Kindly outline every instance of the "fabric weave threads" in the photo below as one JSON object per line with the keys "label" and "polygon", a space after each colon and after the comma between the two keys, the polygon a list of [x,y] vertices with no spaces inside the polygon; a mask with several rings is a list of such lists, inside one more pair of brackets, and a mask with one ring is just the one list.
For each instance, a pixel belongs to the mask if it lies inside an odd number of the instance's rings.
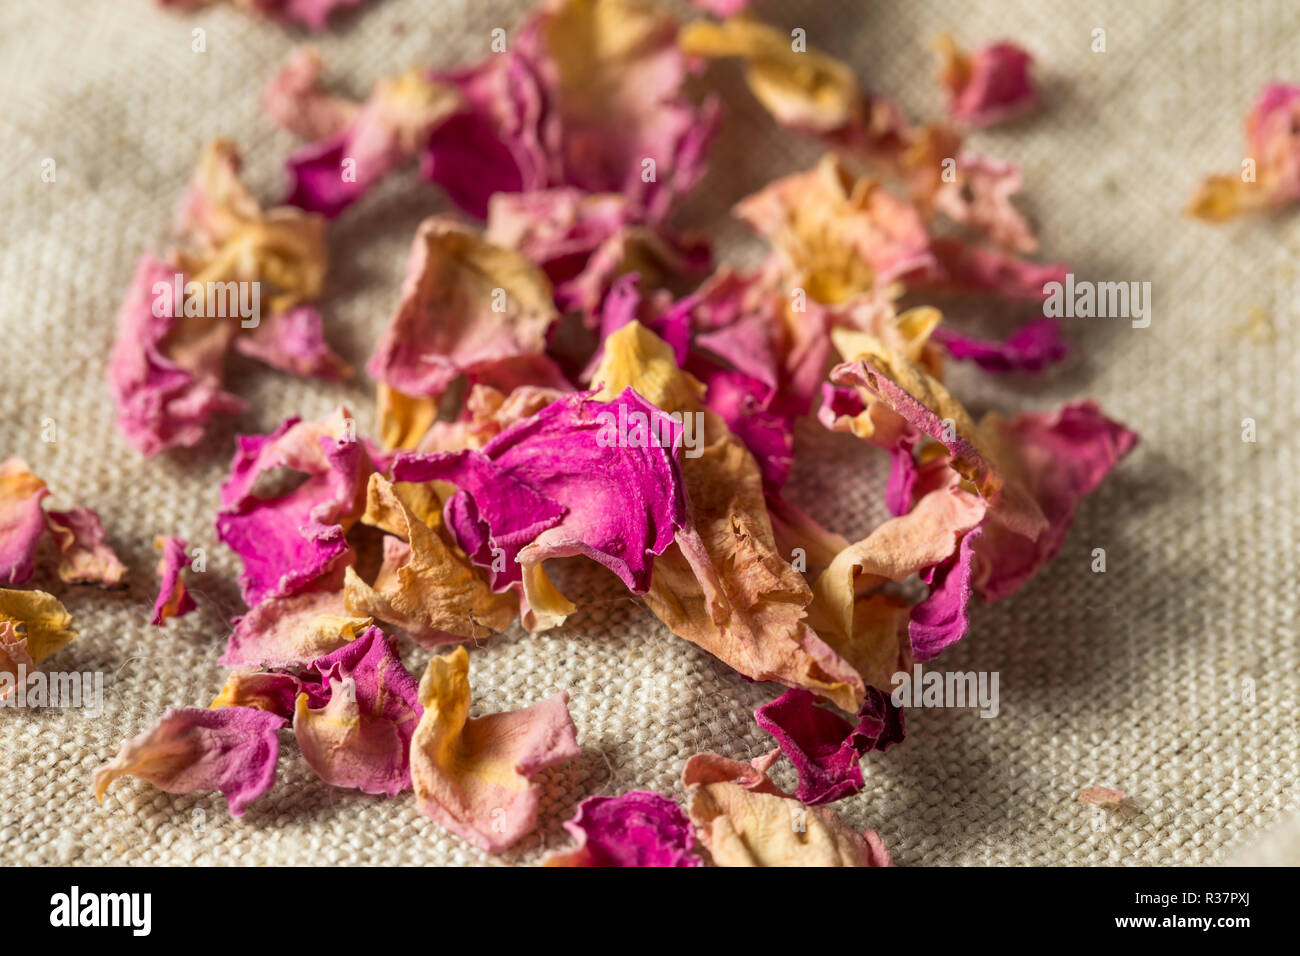
{"label": "fabric weave threads", "polygon": [[[937,117],[943,106],[932,39],[946,31],[968,44],[1009,37],[1035,54],[1044,104],[1027,118],[975,135],[970,147],[1024,165],[1023,207],[1041,227],[1043,254],[1096,281],[1151,281],[1155,308],[1150,329],[1132,329],[1126,320],[1066,320],[1076,359],[1038,379],[1000,379],[951,364],[952,390],[975,409],[1043,409],[1086,395],[1142,435],[1142,445],[1082,507],[1061,555],[1020,595],[975,611],[972,634],[932,666],[1000,672],[1001,712],[992,720],[954,709],[910,711],[906,743],[865,760],[866,791],[835,806],[857,828],[877,827],[898,864],[1201,864],[1217,860],[1299,805],[1296,768],[1300,654],[1296,620],[1300,413],[1299,210],[1211,228],[1181,215],[1200,177],[1240,165],[1244,116],[1265,81],[1300,79],[1286,38],[1300,30],[1300,8],[1280,0],[1203,9],[1193,18],[1174,0],[1099,3],[819,2],[758,2],[756,14],[853,63],[865,86],[898,98],[916,116]],[[419,815],[409,795],[388,801],[317,781],[287,736],[274,789],[234,822],[219,794],[167,795],[138,780],[120,780],[98,807],[89,788],[93,770],[173,704],[205,706],[220,688],[227,621],[241,611],[232,556],[212,536],[218,489],[239,432],[268,432],[291,413],[314,418],[346,400],[367,432],[374,419],[370,385],[304,382],[234,358],[229,387],[252,406],[242,418],[219,420],[201,448],[144,461],[118,435],[103,376],[118,304],[139,254],[165,245],[174,207],[207,139],[228,135],[241,145],[248,183],[265,202],[283,194],[281,162],[295,143],[262,115],[261,85],[303,35],[217,5],[192,15],[172,15],[149,1],[12,0],[0,6],[0,141],[7,143],[0,192],[0,457],[21,454],[52,487],[51,507],[93,506],[132,576],[126,593],[61,586],[47,561],[33,582],[64,600],[82,637],[46,663],[47,669],[105,672],[104,714],[0,709],[0,842],[13,863],[451,864],[526,863],[570,842],[560,825],[586,796],[646,788],[678,795],[681,764],[700,749],[749,758],[772,746],[750,713],[781,689],[748,683],[662,627],[617,585],[579,568],[593,595],[562,630],[530,637],[516,630],[470,651],[476,713],[522,707],[567,687],[583,757],[545,774],[540,833],[501,858],[487,857]],[[418,221],[449,206],[412,172],[393,177],[331,227],[325,332],[345,358],[361,366],[394,308],[406,252]],[[317,38],[329,80],[360,97],[376,79],[422,63],[447,67],[487,55],[491,28],[518,24],[528,4],[507,0],[378,0]],[[711,67],[729,110],[709,171],[681,218],[723,237],[719,257],[754,255],[743,227],[725,221],[730,204],[779,175],[814,163],[817,146],[776,130],[744,89],[734,63]],[[884,456],[808,422],[801,426],[791,499],[851,538],[883,517]],[[151,629],[156,534],[175,534],[208,551],[207,572],[189,575],[198,612]],[[972,331],[1009,331],[1015,321],[992,304],[952,307],[948,321]],[[1277,340],[1261,346],[1232,333],[1255,305],[1271,314]],[[1091,784],[1125,790],[1125,806],[1103,812],[1076,799]],[[1257,422],[1258,442],[1241,442],[1242,419]],[[57,182],[41,182],[42,159],[56,160]],[[428,653],[409,648],[405,662],[418,673]],[[1097,547],[1106,549],[1107,572],[1089,570]],[[1095,28],[1106,30],[1107,52],[1091,52]],[[57,424],[58,442],[42,442],[43,419]],[[205,29],[206,53],[192,52],[193,29]]]}

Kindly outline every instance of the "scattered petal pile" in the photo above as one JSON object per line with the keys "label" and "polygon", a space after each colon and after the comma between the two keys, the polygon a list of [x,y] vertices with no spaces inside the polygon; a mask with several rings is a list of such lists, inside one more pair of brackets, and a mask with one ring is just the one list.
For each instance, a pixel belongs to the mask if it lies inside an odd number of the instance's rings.
{"label": "scattered petal pile", "polygon": [[[471,717],[470,655],[516,621],[532,634],[562,625],[589,596],[552,582],[558,563],[588,558],[611,593],[635,597],[669,629],[746,678],[784,685],[754,716],[777,749],[747,761],[697,753],[683,767],[685,806],[644,790],[586,799],[565,826],[577,844],[546,859],[549,866],[890,866],[880,835],[851,827],[826,805],[865,790],[863,758],[904,740],[904,715],[890,695],[896,677],[966,636],[973,596],[996,601],[1020,590],[1061,548],[1079,504],[1134,447],[1138,436],[1083,400],[1053,411],[973,417],[945,383],[945,355],[994,373],[1041,372],[1067,355],[1056,322],[1040,317],[993,341],[950,328],[935,307],[901,307],[902,296],[941,292],[1013,310],[1038,306],[1066,266],[1031,261],[1039,240],[1017,204],[1020,168],[964,149],[965,131],[1026,112],[1037,100],[1027,53],[1006,42],[969,54],[944,41],[951,123],[914,124],[889,100],[864,92],[852,68],[744,15],[746,0],[698,0],[711,18],[681,28],[649,0],[548,0],[484,60],[453,71],[415,67],[379,83],[362,103],[330,93],[319,55],[301,49],[265,87],[270,119],[308,142],[288,157],[286,205],[265,210],[241,184],[233,146],[211,146],[181,206],[179,249],[142,259],[121,312],[109,375],[124,435],[144,455],[200,443],[212,416],[245,408],[223,385],[223,359],[231,347],[290,373],[340,378],[348,368],[324,343],[317,305],[326,271],[324,229],[382,183],[422,203],[430,190],[396,178],[411,166],[466,215],[432,215],[418,226],[392,316],[365,368],[377,387],[375,440],[360,435],[350,409],[240,437],[216,506],[215,534],[239,559],[246,612],[231,623],[221,664],[233,671],[209,708],[174,707],[95,775],[96,794],[127,774],[172,792],[221,790],[235,816],[273,787],[281,732],[290,728],[305,761],[325,783],[394,799],[411,790],[418,811],[484,852],[507,851],[537,829],[544,772],[581,755],[566,688],[530,688],[528,707]],[[679,231],[673,218],[703,173],[722,106],[706,91],[710,59],[741,59],[749,88],[780,125],[825,147],[823,159],[735,202],[734,213],[767,247],[755,265],[713,264],[708,240]],[[795,426],[813,420],[887,455],[890,476],[876,491],[893,516],[854,542],[813,521],[785,487],[800,451]],[[43,484],[14,459],[0,468],[0,578],[17,584],[31,574],[35,543],[49,524],[71,580],[109,580],[110,556],[93,512],[42,513]],[[41,592],[0,592],[0,663],[35,661],[74,636]],[[186,543],[164,540],[154,624],[193,608],[182,579]],[[212,311],[212,286],[265,288],[266,317]],[[339,1],[257,6],[318,28]],[[767,775],[783,755],[799,778],[792,795]]]}

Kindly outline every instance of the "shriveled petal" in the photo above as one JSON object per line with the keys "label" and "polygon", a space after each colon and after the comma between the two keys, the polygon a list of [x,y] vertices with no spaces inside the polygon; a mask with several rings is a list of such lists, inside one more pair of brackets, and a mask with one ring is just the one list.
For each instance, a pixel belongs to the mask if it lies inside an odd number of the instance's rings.
{"label": "shriveled petal", "polygon": [[635,321],[607,339],[605,357],[593,380],[603,382],[603,395],[617,394],[618,389],[634,388],[666,411],[704,415],[700,457],[683,457],[682,470],[689,505],[690,529],[677,534],[676,544],[656,560],[653,580],[645,598],[648,607],[675,632],[754,680],[776,680],[822,693],[849,711],[856,710],[864,691],[856,672],[811,630],[804,619],[812,594],[802,576],[777,551],[759,471],[753,457],[716,416],[699,408],[697,382],[677,369],[670,347]]}
{"label": "shriveled petal", "polygon": [[418,682],[405,668],[382,631],[372,627],[351,643],[309,665],[320,688],[314,696],[305,692],[298,695],[293,717],[295,735],[306,761],[323,780],[335,786],[358,788],[365,792],[393,796],[410,787],[411,741],[423,711],[418,699]]}
{"label": "shriveled petal", "polygon": [[524,623],[531,628],[556,625],[555,618],[529,620],[534,588],[550,586],[537,576],[543,559],[583,555],[610,569],[635,593],[643,593],[649,584],[652,559],[666,550],[687,520],[680,476],[682,425],[629,390],[605,402],[581,394],[566,397],[501,433],[480,451],[399,457],[392,470],[395,479],[409,481],[448,480],[460,489],[447,505],[446,518],[461,547],[481,566],[492,568],[494,589],[519,584],[528,600]]}
{"label": "shriveled petal", "polygon": [[528,192],[552,186],[551,151],[542,142],[552,143],[551,90],[543,76],[536,48],[536,26],[529,24],[520,30],[504,52],[491,52],[480,62],[464,69],[436,74],[434,78],[457,88],[465,107],[432,130],[420,159],[421,175],[438,183],[456,205],[477,219],[487,218],[490,198],[501,193]]}
{"label": "shriveled petal", "polygon": [[472,844],[489,852],[500,852],[534,829],[539,801],[538,788],[532,779],[538,772],[579,755],[576,731],[568,712],[566,691],[524,709],[469,719],[470,695],[467,654],[462,646],[446,656],[433,658],[419,684],[419,703],[425,708],[412,740],[411,769],[418,810]]}
{"label": "shriveled petal", "polygon": [[168,618],[183,616],[195,609],[197,605],[189,594],[181,575],[181,570],[190,566],[192,560],[186,552],[186,541],[176,536],[164,537],[155,538],[154,547],[162,552],[157,568],[160,581],[159,593],[155,601],[150,624],[161,627]]}
{"label": "shriveled petal", "polygon": [[0,618],[0,701],[4,700],[17,691],[20,685],[25,684],[37,670],[37,665],[27,652],[27,639],[21,625],[16,626],[11,620]]}
{"label": "shriveled petal", "polygon": [[295,151],[286,162],[292,187],[287,201],[295,206],[330,217],[338,215],[401,164],[415,157],[434,129],[463,107],[460,95],[455,86],[438,81],[425,71],[413,70],[399,77],[382,80],[348,123],[332,135]]}
{"label": "shriveled petal", "polygon": [[1008,523],[1027,534],[1039,534],[1046,526],[1046,519],[1037,503],[1016,483],[1008,483],[985,438],[967,411],[940,382],[893,351],[878,343],[860,354],[856,361],[844,363],[832,371],[832,381],[838,384],[855,384],[884,403],[914,428],[945,446],[951,455],[950,466],[973,485],[981,497],[998,507]]}
{"label": "shriveled petal", "polygon": [[710,13],[720,18],[728,18],[736,16],[744,12],[752,2],[752,0],[691,0],[693,6],[702,11]]}
{"label": "shriveled petal", "polygon": [[243,707],[261,709],[289,720],[293,717],[295,701],[302,690],[302,681],[295,675],[286,673],[249,671],[234,671],[230,675],[222,689],[209,706],[211,710],[227,707]]}
{"label": "shriveled petal", "polygon": [[872,750],[884,750],[903,739],[903,714],[882,691],[870,688],[855,725],[830,710],[817,706],[814,694],[796,688],[754,711],[757,723],[775,738],[783,754],[794,764],[799,776],[797,799],[810,806],[829,803],[861,791],[864,785],[860,765],[861,756]]}
{"label": "shriveled petal", "polygon": [[[239,436],[230,476],[221,488],[221,508],[216,520],[217,536],[241,557],[244,567],[240,581],[246,603],[253,606],[270,597],[281,597],[296,593],[349,559],[351,552],[344,535],[364,509],[366,481],[374,466],[364,445],[357,437],[355,422],[345,407],[328,418],[310,423],[291,418],[268,436]],[[266,498],[257,493],[264,482],[285,471],[306,476],[302,483],[282,494]]]}
{"label": "shriveled petal", "polygon": [[1014,205],[1012,199],[1024,182],[1019,166],[984,156],[964,154],[956,158],[954,181],[941,185],[933,200],[935,208],[950,219],[978,232],[1000,248],[1012,252],[1032,253],[1038,249],[1038,241],[1028,223]]}
{"label": "shriveled petal", "polygon": [[815,583],[810,620],[820,637],[856,667],[866,685],[886,691],[892,687],[891,679],[906,655],[905,628],[908,615],[907,605],[887,595],[870,595],[887,582],[899,582],[954,555],[961,536],[979,525],[986,513],[986,504],[977,496],[956,486],[937,489],[920,500],[910,513],[886,521],[865,538],[841,552]]}
{"label": "shriveled petal", "polygon": [[321,82],[323,63],[319,52],[311,47],[298,47],[291,52],[284,65],[268,82],[263,93],[263,103],[268,114],[277,125],[304,139],[313,140],[325,139],[341,131],[352,122],[361,106],[356,102],[324,92]]}
{"label": "shriveled petal", "polygon": [[1023,414],[1010,421],[991,413],[977,427],[963,407],[936,380],[881,345],[850,362],[834,369],[833,382],[858,384],[917,429],[946,447],[948,455],[930,455],[923,467],[928,476],[923,480],[914,474],[909,482],[913,494],[924,498],[938,490],[956,488],[956,475],[969,482],[989,506],[979,539],[974,544],[974,586],[990,601],[1014,592],[1059,551],[1078,504],[1137,443],[1137,434],[1103,415],[1093,402],[1070,403],[1055,414]]}
{"label": "shriveled petal", "polygon": [[47,657],[61,649],[77,637],[77,632],[71,629],[72,618],[60,601],[50,594],[39,590],[22,590],[0,589],[0,621],[6,621],[12,625],[15,637],[26,640],[26,652],[33,663],[39,664]]}
{"label": "shriveled petal", "polygon": [[973,361],[980,367],[990,372],[1003,373],[1022,371],[1036,372],[1064,360],[1069,354],[1068,345],[1061,336],[1059,324],[1054,318],[1044,318],[1027,322],[1004,341],[989,341],[973,338],[945,327],[935,329],[934,340],[945,348],[953,358]]}
{"label": "shriveled petal", "polygon": [[973,592],[972,583],[974,556],[973,546],[983,532],[979,527],[963,536],[957,552],[948,559],[922,572],[922,578],[931,586],[928,596],[913,607],[909,614],[908,633],[914,661],[931,661],[947,647],[961,639],[969,628],[968,605]]}
{"label": "shriveled petal", "polygon": [[908,285],[920,288],[931,288],[946,292],[991,294],[1012,300],[1041,301],[1050,296],[1050,283],[1064,283],[1069,269],[1067,265],[1055,263],[1036,263],[990,247],[970,244],[958,239],[936,238],[929,247],[935,261],[931,268],[920,270],[907,278]]}
{"label": "shriveled petal", "polygon": [[982,536],[975,543],[975,585],[983,597],[993,600],[1012,594],[1059,552],[1079,504],[1137,444],[1137,434],[1104,415],[1093,401],[1066,404],[1056,413],[1022,413],[1009,420],[992,413],[982,420],[979,427],[1013,482],[1027,492],[1045,517],[1046,526],[1033,535],[1017,529],[998,506],[992,510]]}
{"label": "shriveled petal", "polygon": [[718,866],[890,866],[890,855],[874,830],[856,833],[825,807],[805,807],[799,800],[768,790],[698,775],[705,766],[693,757],[684,770],[683,781],[688,791],[688,812],[700,839]]}
{"label": "shriveled petal", "polygon": [[[233,0],[235,5],[260,17],[269,17],[281,22],[299,24],[313,30],[324,30],[330,17],[335,11],[357,6],[369,0]],[[212,0],[157,0],[161,6],[185,10],[197,8],[212,2]]]}
{"label": "shriveled petal", "polygon": [[544,861],[544,866],[623,867],[673,867],[702,865],[702,859],[692,851],[696,841],[691,823],[676,803],[660,794],[646,791],[632,791],[617,797],[592,797],[583,801],[573,819],[564,824],[579,844],[575,849],[554,854]]}
{"label": "shriveled petal", "polygon": [[127,569],[109,545],[98,514],[90,508],[80,507],[67,511],[50,511],[45,514],[46,523],[61,556],[58,568],[59,579],[68,583],[92,583],[104,588],[115,588],[123,585]]}
{"label": "shriveled petal", "polygon": [[1198,189],[1188,210],[1191,215],[1212,222],[1221,222],[1241,213],[1256,212],[1289,204],[1300,197],[1300,97],[1300,86],[1274,83],[1265,86],[1246,120],[1247,138],[1246,154],[1253,162],[1253,167],[1232,174],[1208,177]]}
{"label": "shriveled petal", "polygon": [[[258,283],[260,305],[269,303],[271,312],[286,311],[299,303],[320,297],[328,264],[324,218],[289,206],[264,210],[240,180],[241,159],[234,143],[218,139],[207,145],[177,213],[177,228],[185,242],[176,258],[181,271],[198,283],[227,282]],[[214,317],[201,316],[200,329],[213,324]],[[177,303],[169,302],[172,311],[179,311]]]}
{"label": "shriveled petal", "polygon": [[76,639],[78,633],[71,628],[72,617],[54,596],[42,591],[0,589],[0,700],[16,690],[20,674],[30,678],[43,660]]}
{"label": "shriveled petal", "polygon": [[30,471],[26,462],[18,458],[10,458],[0,465],[0,584],[24,584],[33,574],[35,551],[47,526],[41,500],[49,494],[46,483]]}
{"label": "shriveled petal", "polygon": [[397,312],[366,368],[372,376],[407,395],[438,398],[460,374],[472,373],[503,360],[542,353],[546,331],[557,317],[549,281],[541,271],[516,252],[488,243],[452,220],[432,218],[422,223],[413,244]]}
{"label": "shriveled petal", "polygon": [[267,598],[235,620],[226,651],[218,661],[222,666],[236,668],[302,666],[345,645],[367,629],[372,622],[370,617],[348,615],[344,602],[344,594],[341,581],[331,586],[329,577],[318,585],[292,596]]}
{"label": "shriveled petal", "polygon": [[709,260],[708,242],[695,238],[679,237],[661,225],[642,222],[643,212],[622,195],[613,193],[590,195],[572,187],[528,193],[495,195],[490,202],[486,240],[518,251],[543,268],[555,288],[556,303],[563,309],[581,311],[590,325],[594,325],[599,308],[617,278],[633,271],[658,285],[675,275],[702,270]]}
{"label": "shriveled petal", "polygon": [[827,305],[841,304],[861,293],[878,290],[907,273],[933,268],[929,237],[917,209],[891,195],[878,181],[868,178],[855,179],[835,154],[827,154],[814,169],[782,178],[737,204],[733,212],[772,243],[782,258],[791,283],[805,289],[808,297]]}
{"label": "shriveled petal", "polygon": [[129,445],[148,457],[172,447],[192,447],[202,439],[208,421],[214,414],[239,414],[248,407],[241,399],[223,390],[223,357],[236,325],[226,322],[212,322],[206,337],[187,336],[185,348],[176,349],[173,331],[183,320],[172,316],[169,309],[154,309],[159,294],[154,290],[171,287],[178,270],[146,253],[140,259],[118,315],[117,335],[109,357],[108,380],[117,410],[118,425]]}
{"label": "shriveled petal", "polygon": [[373,585],[364,582],[351,567],[346,570],[345,597],[347,607],[353,614],[364,614],[395,624],[425,646],[470,639],[481,639],[506,629],[515,617],[516,603],[509,596],[494,593],[483,576],[477,572],[466,555],[414,514],[387,479],[376,473],[370,477],[367,511],[361,521],[391,530],[397,535],[384,538],[384,563]]}
{"label": "shriveled petal", "polygon": [[653,221],[665,218],[676,199],[690,190],[704,173],[703,156],[719,122],[719,105],[714,99],[697,108],[681,92],[689,61],[677,46],[677,26],[672,17],[653,4],[635,0],[556,0],[544,9],[535,22],[537,57],[555,119],[558,174],[552,178],[591,193],[623,193]]}
{"label": "shriveled petal", "polygon": [[949,110],[955,120],[973,127],[983,127],[1006,121],[1031,110],[1037,101],[1037,88],[1029,72],[1033,62],[1032,56],[1017,45],[1005,41],[988,45],[970,53],[962,49],[948,36],[939,37],[938,45],[944,61],[940,78],[949,95]]}
{"label": "shriveled petal", "polygon": [[353,368],[334,352],[325,339],[323,332],[323,319],[316,305],[299,305],[285,312],[275,313],[261,320],[255,328],[234,340],[234,350],[274,368],[300,376],[337,380],[351,378]]}
{"label": "shriveled petal", "polygon": [[100,801],[110,784],[119,777],[128,775],[139,777],[172,794],[219,789],[225,796],[232,816],[242,816],[248,804],[265,794],[273,784],[279,749],[278,730],[288,722],[274,713],[251,707],[228,707],[217,709],[169,707],[155,727],[124,743],[116,757],[96,771],[94,780],[95,794]]}
{"label": "shriveled petal", "polygon": [[696,22],[683,28],[678,42],[688,55],[713,58],[739,57],[746,63],[746,80],[752,92],[779,123],[793,129],[815,133],[838,130],[859,120],[862,108],[862,96],[853,72],[846,64],[813,50],[794,50],[790,37],[770,26],[752,20],[736,19],[722,23]]}
{"label": "shriveled petal", "polygon": [[[225,354],[251,318],[259,326],[263,311],[274,317],[320,295],[327,266],[324,219],[289,208],[263,210],[239,178],[240,160],[235,144],[220,140],[209,143],[179,207],[176,226],[183,242],[167,262],[148,255],[142,257],[119,312],[117,336],[110,356],[108,378],[118,413],[119,426],[129,443],[148,456],[173,447],[190,447],[200,442],[212,414],[243,412],[245,403],[222,390]],[[294,369],[294,360],[282,355],[276,365]]]}

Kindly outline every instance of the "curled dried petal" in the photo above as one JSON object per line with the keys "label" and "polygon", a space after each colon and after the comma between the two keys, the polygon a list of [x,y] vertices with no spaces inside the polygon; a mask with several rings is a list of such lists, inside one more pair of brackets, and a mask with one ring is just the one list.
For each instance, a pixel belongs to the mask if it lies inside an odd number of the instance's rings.
{"label": "curled dried petal", "polygon": [[425,708],[411,744],[411,770],[418,810],[469,842],[489,852],[500,852],[534,829],[539,801],[538,789],[532,778],[540,771],[579,755],[576,731],[567,711],[567,691],[521,710],[469,718],[470,694],[468,656],[461,646],[448,655],[431,659],[419,686],[419,702]]}

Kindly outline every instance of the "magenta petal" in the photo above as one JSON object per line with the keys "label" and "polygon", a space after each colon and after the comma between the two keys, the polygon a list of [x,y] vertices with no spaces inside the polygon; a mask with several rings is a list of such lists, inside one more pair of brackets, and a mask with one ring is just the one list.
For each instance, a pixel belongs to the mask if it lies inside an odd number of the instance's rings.
{"label": "magenta petal", "polygon": [[984,534],[973,545],[978,567],[976,585],[982,596],[991,601],[1015,592],[1060,551],[1079,502],[1138,444],[1137,434],[1102,414],[1096,403],[1086,401],[1068,404],[1055,413],[1024,413],[1000,423],[999,434],[1007,471],[1017,478],[1037,503],[1047,521],[1047,528],[1031,539],[1014,532],[999,521],[996,507],[984,521]]}
{"label": "magenta petal", "polygon": [[1062,264],[1045,264],[1033,262],[993,248],[969,244],[957,239],[941,238],[932,241],[931,250],[935,257],[935,266],[913,273],[909,283],[960,293],[987,293],[1014,300],[1042,301],[1049,296],[1048,283],[1065,283],[1068,267]]}
{"label": "magenta petal", "polygon": [[155,602],[150,623],[155,626],[162,626],[167,618],[183,616],[196,608],[196,604],[189,594],[181,577],[181,569],[190,567],[191,558],[185,553],[186,541],[175,536],[162,539],[161,544],[163,553],[159,564],[160,590]]}
{"label": "magenta petal", "polygon": [[285,312],[277,313],[263,319],[254,330],[233,340],[235,350],[279,370],[305,377],[340,379],[351,376],[351,368],[330,347],[324,337],[322,316],[316,305],[299,305]]}
{"label": "magenta petal", "polygon": [[578,848],[548,860],[547,865],[574,865],[598,867],[679,867],[702,866],[702,860],[693,850],[695,843],[693,826],[676,803],[660,794],[646,791],[632,791],[617,797],[595,796],[582,801],[573,819],[565,823],[565,827],[579,842]]}
{"label": "magenta petal", "polygon": [[[399,456],[393,466],[394,481],[446,480],[461,488],[448,502],[443,514],[462,548],[480,565],[493,568],[495,556],[505,558],[494,569],[494,589],[521,580],[517,557],[526,544],[536,548],[539,558],[584,555],[612,570],[634,593],[644,593],[650,582],[650,556],[661,554],[688,520],[677,460],[682,441],[682,426],[629,389],[610,402],[597,401],[582,393],[564,397],[501,433],[480,451]],[[628,442],[619,437],[620,422]],[[637,422],[647,425],[638,435]]]}
{"label": "magenta petal", "polygon": [[420,156],[421,175],[439,184],[455,204],[478,219],[487,219],[490,198],[497,193],[529,192],[548,186],[548,160],[541,143],[540,129],[546,98],[534,65],[522,48],[528,46],[523,37],[504,54],[493,54],[479,64],[459,72],[435,74],[436,79],[456,86],[468,107],[433,130]]}
{"label": "magenta petal", "polygon": [[346,180],[341,175],[343,161],[349,149],[349,133],[345,131],[327,139],[306,145],[294,151],[285,162],[291,185],[285,201],[304,210],[321,214],[331,218],[336,217],[380,180],[396,164],[387,162],[381,166],[368,166],[368,175]]}
{"label": "magenta petal", "polygon": [[722,418],[728,427],[745,445],[754,456],[762,475],[765,489],[778,491],[785,483],[793,464],[794,437],[792,420],[769,409],[775,389],[744,373],[693,362],[687,367],[707,388],[705,405]]}
{"label": "magenta petal", "polygon": [[[461,548],[479,565],[493,569],[491,576],[494,589],[498,591],[521,578],[516,555],[543,532],[559,524],[567,510],[562,504],[539,492],[483,453],[475,450],[423,455],[402,454],[393,462],[392,473],[394,480],[407,482],[448,481],[461,490],[447,502],[444,515]],[[493,560],[499,554],[505,565]]]}
{"label": "magenta petal", "polygon": [[1064,360],[1069,354],[1068,346],[1061,336],[1058,322],[1051,318],[1043,318],[1026,323],[1003,342],[976,339],[942,326],[933,330],[932,339],[942,345],[956,359],[971,360],[987,371],[1001,373],[1021,371],[1036,372]]}
{"label": "magenta petal", "polygon": [[273,784],[279,749],[278,730],[288,723],[283,717],[256,708],[228,707],[213,710],[198,708],[169,708],[154,728],[126,742],[114,759],[95,772],[95,790],[99,798],[115,778],[125,775],[137,776],[172,794],[217,789],[225,795],[232,816],[241,816],[249,803],[266,793]]}
{"label": "magenta petal", "polygon": [[1033,61],[1031,55],[1013,43],[1000,42],[978,50],[971,58],[969,81],[951,97],[950,108],[953,117],[971,126],[983,127],[1005,121],[1029,110],[1037,102],[1037,91],[1029,71]]}
{"label": "magenta petal", "polygon": [[331,785],[358,788],[365,792],[393,796],[411,787],[410,766],[410,742],[423,711],[418,699],[418,681],[406,669],[381,630],[373,626],[354,641],[308,665],[304,696],[299,698],[294,717],[294,730],[305,758],[319,776]]}
{"label": "magenta petal", "polygon": [[947,647],[962,639],[969,627],[968,607],[972,591],[972,567],[975,542],[983,532],[978,527],[963,537],[957,553],[948,561],[925,570],[921,575],[931,586],[929,595],[910,610],[909,635],[914,659],[919,662],[932,660]]}
{"label": "magenta petal", "polygon": [[201,441],[208,418],[217,413],[238,414],[246,409],[246,403],[222,389],[222,350],[195,352],[199,363],[185,368],[166,352],[166,338],[177,320],[169,315],[154,316],[155,284],[162,283],[170,289],[178,270],[147,254],[140,259],[118,315],[118,331],[109,359],[108,380],[117,411],[119,427],[129,444],[149,457],[171,447],[190,447]]}
{"label": "magenta petal", "polygon": [[902,740],[904,735],[902,713],[882,692],[870,687],[855,726],[833,711],[816,705],[815,695],[797,687],[754,711],[758,724],[775,738],[783,754],[794,764],[799,776],[798,799],[810,806],[832,802],[860,791],[864,787],[859,760],[865,753],[876,749],[883,750]]}
{"label": "magenta petal", "polygon": [[40,540],[46,529],[46,521],[41,502],[49,493],[43,481],[31,473],[25,461],[13,457],[0,465],[0,584],[9,585],[22,584],[30,578],[34,570],[34,556]]}
{"label": "magenta petal", "polygon": [[[364,503],[364,486],[373,467],[362,443],[357,439],[346,409],[334,420],[321,423],[289,420],[269,436],[239,436],[230,476],[221,488],[222,508],[216,519],[217,537],[239,554],[245,567],[240,579],[245,601],[251,607],[268,597],[293,594],[338,565],[350,552],[341,521],[351,521]],[[254,494],[254,487],[264,474],[284,468],[306,475],[306,480],[294,489],[271,499]]]}
{"label": "magenta petal", "polygon": [[745,11],[754,0],[691,0],[692,5],[701,10],[722,19],[727,19],[738,15]]}

